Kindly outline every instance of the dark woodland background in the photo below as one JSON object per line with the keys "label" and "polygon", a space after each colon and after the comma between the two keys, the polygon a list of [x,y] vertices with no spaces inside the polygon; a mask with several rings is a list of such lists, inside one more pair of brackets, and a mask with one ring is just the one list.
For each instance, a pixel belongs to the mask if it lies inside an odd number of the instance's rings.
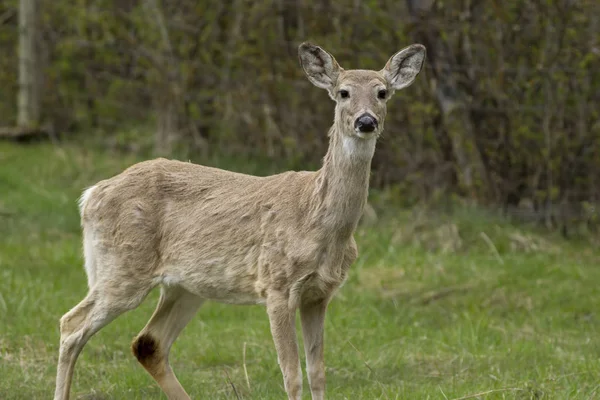
{"label": "dark woodland background", "polygon": [[[396,94],[390,104],[386,128],[373,162],[372,187],[389,189],[397,201],[406,205],[454,196],[534,219],[550,227],[563,227],[573,220],[595,223],[600,196],[600,4],[594,0],[342,0],[194,0],[3,0],[0,4],[0,126],[42,130],[59,140],[74,137],[122,151],[191,158],[200,154],[217,154],[230,157],[259,158],[283,168],[304,169],[317,168],[328,144],[326,133],[332,122],[334,104],[323,91],[313,87],[304,76],[297,59],[297,46],[306,39],[330,51],[344,68],[380,69],[394,52],[416,41],[428,47],[426,66],[414,85]],[[27,13],[28,30],[19,29],[19,7]],[[30,60],[19,56],[19,47],[30,42]],[[19,89],[29,92],[19,98]]]}

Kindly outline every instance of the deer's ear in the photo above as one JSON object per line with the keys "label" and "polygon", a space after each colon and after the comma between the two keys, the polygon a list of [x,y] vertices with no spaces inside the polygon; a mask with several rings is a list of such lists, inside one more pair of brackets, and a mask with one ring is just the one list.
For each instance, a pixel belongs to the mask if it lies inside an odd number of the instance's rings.
{"label": "deer's ear", "polygon": [[308,78],[315,86],[326,89],[330,91],[335,87],[339,75],[342,69],[331,54],[327,52],[320,47],[310,43],[306,42],[300,45],[298,50],[300,62]]}
{"label": "deer's ear", "polygon": [[400,51],[391,57],[382,71],[381,71],[391,87],[396,90],[402,89],[411,85],[421,70],[426,56],[426,49],[423,45],[417,44],[413,44]]}

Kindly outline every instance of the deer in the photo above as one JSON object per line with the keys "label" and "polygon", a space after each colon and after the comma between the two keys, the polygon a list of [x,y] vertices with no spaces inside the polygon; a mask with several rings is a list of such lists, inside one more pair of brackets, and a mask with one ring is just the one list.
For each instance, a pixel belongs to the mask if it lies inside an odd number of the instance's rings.
{"label": "deer", "polygon": [[377,141],[383,131],[388,101],[395,92],[411,85],[421,71],[426,55],[424,45],[413,44],[395,53],[380,71],[343,69],[329,52],[309,41],[298,47],[299,62],[310,82],[326,91],[336,104],[333,124],[328,132],[329,146],[318,171],[289,171],[267,176],[255,176],[192,163],[160,158],[138,162],[114,176],[85,189],[79,200],[83,244],[84,266],[87,275],[88,291],[84,299],[60,318],[60,342],[54,400],[69,400],[74,365],[81,351],[92,336],[120,315],[138,307],[154,287],[160,286],[159,301],[150,319],[131,344],[132,353],[170,400],[190,400],[189,396],[180,383],[169,363],[169,352],[175,340],[205,301],[265,306],[286,394],[289,400],[300,400],[303,386],[295,322],[299,310],[305,352],[307,377],[313,400],[323,400],[325,396],[324,329],[327,306],[343,283],[359,252],[354,236],[368,196],[370,171]]}

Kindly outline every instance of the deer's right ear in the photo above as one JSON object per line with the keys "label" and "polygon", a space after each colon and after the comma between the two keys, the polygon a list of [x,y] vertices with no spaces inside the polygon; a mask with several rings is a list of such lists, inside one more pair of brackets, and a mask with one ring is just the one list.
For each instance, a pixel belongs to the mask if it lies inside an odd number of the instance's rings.
{"label": "deer's right ear", "polygon": [[335,87],[341,68],[332,55],[328,53],[320,47],[310,43],[306,42],[300,45],[298,50],[300,62],[308,78],[315,86],[326,89],[330,91]]}

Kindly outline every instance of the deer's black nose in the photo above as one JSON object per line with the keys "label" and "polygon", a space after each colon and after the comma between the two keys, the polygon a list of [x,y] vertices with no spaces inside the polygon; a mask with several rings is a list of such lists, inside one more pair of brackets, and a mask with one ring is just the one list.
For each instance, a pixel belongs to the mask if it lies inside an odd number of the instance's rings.
{"label": "deer's black nose", "polygon": [[377,123],[376,119],[367,113],[366,113],[357,118],[355,122],[355,127],[358,131],[366,133],[373,132],[376,128],[378,124]]}

